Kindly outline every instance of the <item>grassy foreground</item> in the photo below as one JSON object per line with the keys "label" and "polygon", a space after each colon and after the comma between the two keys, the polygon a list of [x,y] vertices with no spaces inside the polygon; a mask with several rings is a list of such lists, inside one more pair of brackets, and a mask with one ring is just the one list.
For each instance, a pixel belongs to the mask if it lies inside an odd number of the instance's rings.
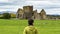
{"label": "grassy foreground", "polygon": [[[0,19],[0,34],[23,34],[23,31],[24,29],[27,25],[27,20],[10,20]],[[37,26],[38,32],[40,34],[60,34],[60,20],[35,20],[34,24],[36,28]]]}

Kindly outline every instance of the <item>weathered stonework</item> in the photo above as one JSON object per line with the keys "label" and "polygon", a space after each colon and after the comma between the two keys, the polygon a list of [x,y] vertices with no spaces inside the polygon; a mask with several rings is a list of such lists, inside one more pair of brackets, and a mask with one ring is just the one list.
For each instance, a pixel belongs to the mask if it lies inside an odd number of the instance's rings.
{"label": "weathered stonework", "polygon": [[17,14],[17,18],[22,19],[30,19],[28,18],[37,19],[46,19],[46,13],[43,8],[40,13],[37,13],[37,10],[34,10],[33,12],[33,6],[24,6],[23,9],[18,9]]}
{"label": "weathered stonework", "polygon": [[23,10],[19,8],[17,12],[17,18],[22,19],[23,19],[23,14],[24,14]]}
{"label": "weathered stonework", "polygon": [[39,12],[38,14],[36,9],[34,12],[34,19],[40,19]]}
{"label": "weathered stonework", "polygon": [[46,19],[46,13],[44,9],[42,9],[40,13],[40,17],[42,18],[39,19]]}
{"label": "weathered stonework", "polygon": [[27,19],[32,18],[33,8],[33,6],[24,6],[23,8],[24,14],[24,18]]}

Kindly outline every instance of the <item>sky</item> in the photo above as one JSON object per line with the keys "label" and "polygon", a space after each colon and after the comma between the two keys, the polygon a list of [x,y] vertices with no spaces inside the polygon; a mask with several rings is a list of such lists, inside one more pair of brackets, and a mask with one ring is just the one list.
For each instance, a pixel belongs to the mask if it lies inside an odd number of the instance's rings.
{"label": "sky", "polygon": [[46,14],[51,14],[49,15],[56,14],[60,15],[60,0],[0,0],[0,12],[7,11],[17,12],[18,8],[23,8],[23,6],[30,6],[28,5],[33,6],[33,9],[36,10],[37,8],[38,13],[42,10],[40,9],[44,9],[46,12]]}

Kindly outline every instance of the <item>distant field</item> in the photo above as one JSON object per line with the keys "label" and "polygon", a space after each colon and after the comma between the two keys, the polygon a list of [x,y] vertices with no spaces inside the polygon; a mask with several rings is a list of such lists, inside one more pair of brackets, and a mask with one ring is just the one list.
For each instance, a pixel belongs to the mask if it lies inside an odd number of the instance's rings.
{"label": "distant field", "polygon": [[[15,20],[17,19],[13,20],[10,20],[0,19],[0,34],[23,34],[23,31],[26,26],[27,26],[27,20]],[[60,20],[35,20],[34,25],[37,27],[39,34],[60,34]]]}

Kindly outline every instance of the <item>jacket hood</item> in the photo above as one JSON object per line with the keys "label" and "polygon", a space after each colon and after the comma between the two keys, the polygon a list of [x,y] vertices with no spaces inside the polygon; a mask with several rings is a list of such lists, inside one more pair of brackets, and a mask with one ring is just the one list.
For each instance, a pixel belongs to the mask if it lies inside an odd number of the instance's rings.
{"label": "jacket hood", "polygon": [[33,31],[35,28],[34,26],[29,26],[29,30]]}

